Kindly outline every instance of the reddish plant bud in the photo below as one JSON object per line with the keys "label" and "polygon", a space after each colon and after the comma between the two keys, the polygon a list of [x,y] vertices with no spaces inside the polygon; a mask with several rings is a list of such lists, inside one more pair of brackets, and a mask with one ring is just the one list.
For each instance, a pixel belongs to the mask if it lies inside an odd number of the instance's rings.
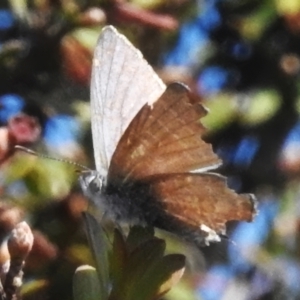
{"label": "reddish plant bud", "polygon": [[21,113],[11,118],[8,123],[8,128],[10,137],[10,141],[12,145],[28,143],[32,143],[36,141],[40,136],[41,132],[41,128],[36,118],[26,115]]}
{"label": "reddish plant bud", "polygon": [[16,259],[20,259],[25,260],[25,259],[31,250],[31,249],[33,245],[34,238],[31,230],[28,224],[24,221],[22,222],[17,224],[15,228],[12,231],[10,236],[8,240],[8,248],[11,258],[11,260]]}
{"label": "reddish plant bud", "polygon": [[114,5],[111,8],[109,12],[109,17],[114,19],[115,21],[124,22],[135,22],[140,24],[157,28],[164,30],[176,30],[178,27],[178,21],[170,15],[164,14],[160,14],[143,9],[129,3],[119,1],[115,1]]}
{"label": "reddish plant bud", "polygon": [[90,79],[91,67],[92,55],[89,49],[86,48],[82,45],[74,38],[70,36],[66,36],[62,41],[61,46],[61,51],[63,59],[65,71],[67,75],[77,82],[84,85],[88,84]]}

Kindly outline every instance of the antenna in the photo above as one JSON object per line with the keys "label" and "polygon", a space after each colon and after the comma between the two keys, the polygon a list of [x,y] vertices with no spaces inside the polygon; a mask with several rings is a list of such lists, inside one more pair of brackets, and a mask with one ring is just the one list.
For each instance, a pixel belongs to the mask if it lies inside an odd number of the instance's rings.
{"label": "antenna", "polygon": [[22,151],[31,155],[32,155],[46,159],[48,159],[65,163],[67,163],[85,170],[88,171],[90,171],[91,170],[87,167],[76,162],[75,162],[60,158],[56,158],[43,154],[36,152],[35,151],[25,147],[19,145],[15,145],[17,146],[14,146],[14,149],[21,151]]}

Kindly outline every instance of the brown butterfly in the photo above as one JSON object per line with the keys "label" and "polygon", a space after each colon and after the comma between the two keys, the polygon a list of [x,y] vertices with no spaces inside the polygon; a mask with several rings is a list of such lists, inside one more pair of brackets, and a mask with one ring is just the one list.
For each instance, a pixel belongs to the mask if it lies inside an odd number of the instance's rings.
{"label": "brown butterfly", "polygon": [[206,128],[198,121],[208,113],[200,103],[192,103],[189,89],[184,84],[174,83],[166,87],[136,48],[112,26],[108,26],[103,29],[94,54],[91,88],[92,133],[96,166],[97,171],[85,172],[80,179],[85,194],[109,217],[118,222],[126,221],[132,224],[145,224],[166,230],[201,245],[221,240],[219,234],[225,234],[225,222],[232,220],[240,220],[251,221],[256,212],[254,196],[250,195],[239,195],[227,187],[225,178],[209,171],[219,166],[222,162],[213,151],[211,145],[201,140]]}

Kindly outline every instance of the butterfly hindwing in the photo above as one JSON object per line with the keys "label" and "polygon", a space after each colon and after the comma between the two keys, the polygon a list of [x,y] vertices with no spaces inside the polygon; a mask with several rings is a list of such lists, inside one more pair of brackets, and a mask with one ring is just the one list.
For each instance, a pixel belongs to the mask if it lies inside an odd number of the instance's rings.
{"label": "butterfly hindwing", "polygon": [[199,226],[203,224],[217,231],[221,231],[224,225],[227,220],[238,220],[251,221],[253,216],[253,204],[251,198],[247,195],[239,195],[229,188],[228,188],[225,177],[212,173],[203,173],[201,174],[193,173],[191,174],[171,174],[156,176],[150,181],[150,185],[153,191],[165,205],[167,211],[179,218],[184,219],[186,223],[193,225]]}
{"label": "butterfly hindwing", "polygon": [[256,207],[255,200],[252,195],[246,194],[238,194],[228,188],[225,177],[212,173],[207,173],[199,174],[194,173],[190,174],[171,174],[154,176],[148,181],[150,193],[154,199],[159,199],[161,212],[156,221],[156,226],[179,235],[183,233],[178,231],[186,231],[186,235],[192,234],[202,236],[207,242],[212,241],[217,238],[219,234],[225,234],[225,225],[227,221],[237,220],[240,221],[252,221],[255,214]]}

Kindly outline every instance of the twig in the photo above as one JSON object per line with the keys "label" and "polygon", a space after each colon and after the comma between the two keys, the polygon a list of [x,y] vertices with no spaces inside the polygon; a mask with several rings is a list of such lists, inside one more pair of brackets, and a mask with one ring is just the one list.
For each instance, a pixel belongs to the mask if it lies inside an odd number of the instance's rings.
{"label": "twig", "polygon": [[26,222],[21,222],[14,228],[8,241],[8,249],[11,257],[10,266],[8,273],[7,273],[4,285],[4,291],[6,295],[5,300],[15,300],[19,298],[18,294],[21,286],[22,285],[23,271],[22,272],[25,262],[25,260],[29,253],[32,247],[33,243],[33,235],[30,228]]}

